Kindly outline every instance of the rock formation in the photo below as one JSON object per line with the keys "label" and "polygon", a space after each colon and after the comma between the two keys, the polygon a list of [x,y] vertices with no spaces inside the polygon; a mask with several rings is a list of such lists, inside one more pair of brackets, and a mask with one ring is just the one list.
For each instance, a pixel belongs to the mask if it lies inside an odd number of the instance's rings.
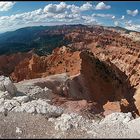
{"label": "rock formation", "polygon": [[130,82],[128,81],[127,76],[124,72],[120,71],[114,64],[109,61],[102,61],[98,58],[94,56],[91,52],[85,52],[85,51],[81,53],[80,56],[82,60],[81,67],[81,75],[83,78],[85,90],[85,93],[88,94],[89,98],[88,99],[92,100],[104,106],[104,111],[108,110],[108,112],[111,105],[113,107],[112,103],[113,104],[114,102],[114,111],[119,111],[126,112],[130,111],[132,112],[133,111],[138,114],[138,112],[135,106],[134,101],[135,103],[134,94],[134,90],[131,86]]}
{"label": "rock formation", "polygon": [[17,81],[21,81],[24,79],[30,79],[42,77],[47,77],[45,76],[52,75],[61,73],[65,73],[65,72],[71,75],[75,75],[75,74],[79,73],[80,69],[80,60],[79,53],[78,51],[74,52],[73,51],[69,49],[64,46],[65,47],[59,48],[61,49],[57,48],[55,49],[52,54],[46,57],[44,56],[40,57],[40,56],[34,54],[30,60],[24,60],[16,66],[15,65],[15,69],[11,75],[11,77],[14,81],[19,82]]}
{"label": "rock formation", "polygon": [[[0,90],[8,92],[9,88],[8,87],[9,85],[12,92],[12,97],[10,98],[0,96],[0,115],[3,114],[4,119],[3,124],[12,123],[16,124],[16,128],[17,129],[13,128],[18,136],[23,133],[24,133],[23,129],[24,129],[22,122],[26,115],[27,119],[23,121],[25,124],[28,119],[29,121],[27,124],[31,121],[38,124],[43,119],[39,119],[38,121],[34,120],[37,116],[41,115],[41,116],[45,117],[43,128],[44,130],[44,126],[48,126],[49,121],[53,127],[53,132],[55,136],[57,135],[62,137],[62,133],[66,135],[66,133],[70,134],[74,131],[77,136],[77,133],[81,136],[80,132],[88,138],[102,137],[107,136],[105,137],[132,136],[139,137],[139,128],[138,130],[139,119],[134,119],[131,112],[125,113],[121,113],[117,112],[115,113],[109,112],[105,118],[103,118],[96,116],[94,109],[99,109],[98,105],[95,102],[90,102],[87,100],[80,100],[74,99],[75,95],[81,94],[82,92],[78,93],[79,90],[74,90],[75,94],[72,91],[72,95],[70,97],[71,90],[68,85],[75,86],[76,89],[75,83],[76,85],[75,80],[80,80],[79,85],[90,92],[90,90],[86,82],[82,81],[82,80],[87,78],[86,72],[84,67],[85,62],[83,58],[81,69],[81,75],[69,76],[66,74],[60,74],[49,76],[45,78],[41,78],[26,80],[16,83],[12,83],[9,78],[2,76],[0,77],[1,81]],[[89,65],[93,62],[98,61],[101,65],[106,64],[106,68],[110,69],[111,66],[101,61],[92,54],[90,54],[88,60],[87,65]],[[98,90],[100,96],[97,97],[95,92],[90,93],[89,96],[94,96],[94,93],[96,98],[90,98],[97,102],[100,101],[101,94]],[[90,112],[85,112],[90,106],[90,110],[93,110],[92,115],[95,117],[87,118],[86,119],[86,115],[89,115]],[[57,99],[55,95],[59,95],[58,101],[60,104],[59,106],[53,103],[54,98]],[[102,83],[106,83],[106,80],[98,75],[96,75],[96,79],[101,79]],[[88,53],[89,52],[82,52],[80,56],[86,58]],[[110,105],[110,101],[106,103],[104,108],[106,112],[108,104]],[[94,75],[95,71],[100,69],[94,67],[95,70],[89,74]],[[67,90],[69,94],[64,95],[65,91],[65,86],[67,86]],[[104,102],[108,99],[109,101],[111,94],[105,98]],[[113,99],[112,102],[116,107],[116,103]],[[62,97],[66,99],[60,102]],[[7,121],[7,117],[9,119],[10,116],[11,121]],[[120,73],[117,69],[115,74]],[[109,79],[112,79],[111,75],[109,75]],[[99,73],[102,74],[102,70],[100,70]],[[115,97],[117,101],[120,98]],[[12,112],[15,115],[11,117]],[[18,114],[21,114],[20,118],[19,119]],[[32,115],[32,119],[30,120],[30,115]],[[110,72],[114,73],[114,69]],[[79,77],[83,77],[83,79],[79,79]],[[47,130],[47,134],[51,134]],[[96,66],[95,63],[91,66]],[[100,134],[97,132],[104,132]],[[95,84],[93,79],[92,83]],[[91,69],[89,66],[87,69]],[[119,75],[113,75],[118,77]],[[11,88],[15,89],[16,86],[16,91]],[[33,128],[30,124],[30,128]],[[115,84],[118,85],[117,81]],[[74,78],[78,77],[78,79]],[[92,104],[92,106],[89,105]]]}
{"label": "rock formation", "polygon": [[26,59],[27,61],[29,57],[30,59],[32,55],[32,52],[27,52],[29,53],[20,53],[8,55],[1,55],[0,58],[0,75],[2,75],[9,76],[14,70],[16,65],[17,65],[22,61]]}
{"label": "rock formation", "polygon": [[[123,112],[133,111],[139,113],[136,111],[135,104],[140,113],[139,89],[140,77],[139,62],[140,64],[139,40],[135,40],[127,35],[123,32],[98,26],[93,27],[85,26],[81,26],[74,28],[70,30],[66,30],[67,27],[64,26],[64,29],[60,30],[42,32],[42,34],[64,34],[65,38],[66,39],[70,40],[71,44],[57,48],[53,50],[52,54],[44,56],[39,56],[33,52],[25,53],[19,53],[7,56],[0,56],[0,74],[3,75],[9,76],[14,82],[18,82],[24,80],[37,78],[46,77],[57,74],[67,73],[70,77],[61,85],[59,81],[56,79],[57,86],[51,80],[46,84],[50,86],[45,89],[41,89],[37,84],[36,89],[37,94],[33,97],[47,97],[46,92],[53,92],[58,95],[55,101],[59,104],[59,98],[63,103],[63,99],[61,97],[67,98],[71,98],[76,105],[80,102],[77,100],[82,100],[86,101],[85,106],[88,107],[90,101],[94,102],[92,109],[96,106],[100,105],[99,110],[104,112],[104,114],[109,114],[114,111]],[[69,107],[73,103],[69,101],[63,105]],[[35,90],[30,90],[31,95]],[[39,91],[44,92],[41,96]]]}
{"label": "rock formation", "polygon": [[3,98],[10,98],[16,94],[17,90],[15,86],[12,82],[8,77],[0,76],[0,97]]}

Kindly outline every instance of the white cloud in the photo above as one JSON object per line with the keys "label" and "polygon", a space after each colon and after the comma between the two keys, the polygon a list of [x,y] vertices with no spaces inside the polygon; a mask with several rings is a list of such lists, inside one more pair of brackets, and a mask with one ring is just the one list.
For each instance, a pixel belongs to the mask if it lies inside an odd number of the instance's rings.
{"label": "white cloud", "polygon": [[137,9],[133,11],[131,10],[127,10],[127,14],[132,15],[130,16],[135,16],[139,13],[138,9]]}
{"label": "white cloud", "polygon": [[82,16],[82,20],[83,19],[85,24],[98,24],[98,21],[92,16]]}
{"label": "white cloud", "polygon": [[131,26],[129,25],[128,27],[128,25],[124,27],[129,30],[139,31],[140,33],[140,25],[136,24],[131,24]]}
{"label": "white cloud", "polygon": [[97,10],[101,10],[110,9],[112,7],[109,5],[107,5],[103,2],[101,2],[97,4],[95,8]]}
{"label": "white cloud", "polygon": [[80,13],[80,12],[89,10],[93,9],[93,5],[88,2],[79,7],[80,6],[73,5],[75,4],[69,5],[64,2],[60,2],[59,4],[48,4],[46,7],[45,5],[44,12],[49,13],[62,13],[69,10],[73,13]]}
{"label": "white cloud", "polygon": [[45,6],[44,11],[45,12],[48,13],[46,12],[51,13],[61,13],[65,11],[67,7],[66,3],[64,2],[59,3],[61,4],[47,4],[49,5]]}
{"label": "white cloud", "polygon": [[66,23],[75,24],[73,23],[78,24],[80,23],[85,24],[100,24],[97,20],[98,17],[103,18],[107,18],[112,19],[113,15],[109,14],[96,14],[84,15],[87,14],[83,12],[90,10],[95,9],[94,5],[90,4],[92,3],[87,2],[84,4],[80,6],[77,6],[73,4],[66,4],[65,2],[61,2],[58,4],[49,4],[45,6],[45,7],[41,9],[42,8],[29,12],[25,12],[20,14],[16,14],[9,16],[0,16],[0,26],[1,32],[4,31],[6,31],[28,26],[43,25],[45,25],[68,24]]}
{"label": "white cloud", "polygon": [[112,19],[115,19],[115,16],[112,16]]}
{"label": "white cloud", "polygon": [[87,3],[82,5],[80,8],[81,11],[85,11],[93,9],[93,5],[88,2]]}
{"label": "white cloud", "polygon": [[[70,23],[71,24],[76,24],[80,23],[85,24],[101,24],[101,22],[99,23],[100,18],[111,19],[113,20],[115,26],[118,26],[123,24],[128,29],[135,30],[140,30],[140,25],[136,24],[132,24],[132,22],[131,20],[127,21],[124,15],[117,19],[114,14],[100,14],[102,13],[86,15],[85,11],[92,10],[98,10],[109,9],[112,7],[109,5],[107,5],[103,2],[99,2],[96,6],[96,7],[89,2],[87,2],[80,6],[77,6],[73,4],[66,4],[65,2],[61,2],[58,4],[49,4],[45,6],[45,7],[41,9],[42,8],[29,12],[25,12],[20,14],[16,14],[9,16],[0,16],[0,32],[5,31],[13,29],[18,28],[29,26],[42,25],[58,25]],[[13,7],[13,5],[16,3],[14,2],[0,2],[0,11],[6,11]],[[139,11],[137,9],[133,11],[127,9],[127,13],[130,15],[135,16],[137,15]]]}
{"label": "white cloud", "polygon": [[0,2],[0,11],[8,11],[9,10],[14,6],[15,2]]}
{"label": "white cloud", "polygon": [[21,24],[25,24],[23,25],[30,23],[46,22],[47,23],[51,21],[52,22],[61,21],[63,24],[63,21],[74,20],[80,20],[80,14],[72,13],[74,12],[70,11],[68,12],[67,6],[64,2],[60,2],[62,3],[55,5],[57,4],[53,5],[51,4],[47,5],[44,9],[38,9],[30,12],[26,12],[21,14],[17,14],[9,16],[1,16],[0,19],[0,28],[6,25],[9,26]]}
{"label": "white cloud", "polygon": [[76,14],[81,12],[80,9],[80,7],[73,5],[68,5],[67,8],[71,10],[71,12]]}
{"label": "white cloud", "polygon": [[39,10],[35,10],[31,12],[26,12],[21,14],[17,14],[9,16],[4,16],[0,17],[0,27],[1,29],[4,25],[6,28],[6,26],[8,27],[9,26],[21,24],[25,24],[26,26],[26,23],[33,22],[41,21],[42,20],[42,16],[44,16],[45,19],[47,17],[43,14],[42,9],[37,9]]}
{"label": "white cloud", "polygon": [[125,26],[129,27],[132,26],[132,20],[128,20],[130,21],[125,21],[124,25],[125,23]]}
{"label": "white cloud", "polygon": [[117,26],[119,25],[119,22],[118,21],[114,21],[114,25]]}
{"label": "white cloud", "polygon": [[121,18],[123,20],[125,17],[123,14]]}
{"label": "white cloud", "polygon": [[132,20],[129,20],[128,23],[132,23]]}
{"label": "white cloud", "polygon": [[[52,8],[51,11],[48,7],[49,11],[50,12],[44,12],[44,9],[38,9],[30,12],[20,13],[22,14],[17,14],[9,16],[1,16],[0,19],[0,26],[1,32],[6,31],[10,29],[15,29],[16,27],[19,28],[19,26],[22,27],[38,24],[36,25],[40,24],[38,23],[45,25],[50,24],[51,21],[51,26],[53,23],[64,24],[66,22],[72,22],[76,21],[80,23],[81,18],[80,15],[81,14],[72,13],[72,11],[70,12],[66,11],[61,13],[62,10],[63,12],[64,6],[62,2],[52,13]],[[59,13],[54,13],[54,11],[57,12]]]}
{"label": "white cloud", "polygon": [[92,14],[93,17],[97,17],[106,18],[110,18],[111,19],[115,17],[114,15],[110,14]]}

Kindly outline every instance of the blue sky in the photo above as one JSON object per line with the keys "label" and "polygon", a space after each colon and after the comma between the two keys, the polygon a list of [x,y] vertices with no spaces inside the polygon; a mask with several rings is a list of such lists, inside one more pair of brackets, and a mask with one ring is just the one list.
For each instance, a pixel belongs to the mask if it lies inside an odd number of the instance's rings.
{"label": "blue sky", "polygon": [[31,26],[48,25],[48,26],[52,25],[71,24],[92,24],[110,26],[121,26],[126,28],[132,30],[140,31],[140,13],[139,15],[140,7],[140,2],[137,1],[133,2],[123,2],[115,1],[117,2],[110,1],[106,2],[98,1],[74,1],[63,2],[59,1],[51,1],[47,2],[43,1],[25,2],[21,1],[23,2],[0,2],[0,33],[17,29],[22,27]]}

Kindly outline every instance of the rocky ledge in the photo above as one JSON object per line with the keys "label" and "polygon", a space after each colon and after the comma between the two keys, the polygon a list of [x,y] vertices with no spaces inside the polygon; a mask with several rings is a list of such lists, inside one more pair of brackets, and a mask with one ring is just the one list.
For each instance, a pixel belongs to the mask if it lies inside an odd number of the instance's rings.
{"label": "rocky ledge", "polygon": [[[140,122],[140,118],[134,119],[131,112],[126,113],[118,112],[112,113],[104,118],[105,117],[98,116],[91,118],[86,118],[83,114],[82,109],[86,109],[86,104],[91,104],[84,100],[73,101],[72,105],[80,106],[80,110],[76,112],[73,110],[69,110],[64,104],[71,102],[68,98],[64,100],[63,94],[65,90],[64,86],[66,82],[70,77],[65,74],[60,74],[47,77],[49,78],[41,78],[29,80],[25,80],[18,83],[14,83],[7,77],[1,76],[0,79],[0,119],[0,138],[131,138],[135,137],[136,138],[140,137],[139,126]],[[56,102],[62,102],[60,106],[54,104],[54,97]],[[56,95],[60,95],[58,97],[63,99],[56,100],[58,99]]]}

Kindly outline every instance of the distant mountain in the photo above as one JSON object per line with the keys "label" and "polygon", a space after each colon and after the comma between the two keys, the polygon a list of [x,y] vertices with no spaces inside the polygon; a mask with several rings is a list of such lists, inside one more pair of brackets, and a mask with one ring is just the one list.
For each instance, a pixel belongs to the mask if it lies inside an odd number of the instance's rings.
{"label": "distant mountain", "polygon": [[[7,32],[0,34],[0,55],[5,54],[10,54],[18,52],[27,52],[33,49],[35,50],[33,51],[39,55],[45,55],[51,53],[53,49],[57,48],[55,47],[60,47],[63,45],[67,45],[71,42],[65,38],[65,35],[75,29],[90,28],[91,27],[90,26],[82,25],[83,24],[79,24],[75,25],[67,25],[49,26],[37,26],[21,28],[17,30],[13,31]],[[109,26],[111,27],[106,27],[106,28],[124,31],[127,33],[131,32],[131,31],[124,28],[117,26],[118,27]],[[106,26],[99,26],[94,25],[95,26],[91,26],[92,27],[97,28],[103,28]]]}
{"label": "distant mountain", "polygon": [[71,29],[81,26],[85,26],[83,25],[63,25],[59,26],[38,26],[21,28],[17,30],[0,34],[0,54],[9,54],[19,52],[25,52],[29,51],[34,48],[36,53],[40,55],[44,55],[51,52],[54,48],[59,47],[63,45],[65,45],[69,43],[69,41],[65,40],[64,41],[64,36],[67,31],[71,31]]}
{"label": "distant mountain", "polygon": [[73,29],[81,27],[87,27],[84,25],[78,24],[76,25],[67,25],[49,26],[37,26],[21,28],[17,30],[13,31],[7,32],[0,34],[0,55],[5,54],[10,54],[18,52],[27,52],[33,49],[34,49],[35,53],[36,53],[39,55],[45,55],[49,53],[51,53],[54,48],[59,47],[63,45],[66,45],[70,43],[70,41],[65,39],[64,37],[66,33],[73,31],[71,30]]}

